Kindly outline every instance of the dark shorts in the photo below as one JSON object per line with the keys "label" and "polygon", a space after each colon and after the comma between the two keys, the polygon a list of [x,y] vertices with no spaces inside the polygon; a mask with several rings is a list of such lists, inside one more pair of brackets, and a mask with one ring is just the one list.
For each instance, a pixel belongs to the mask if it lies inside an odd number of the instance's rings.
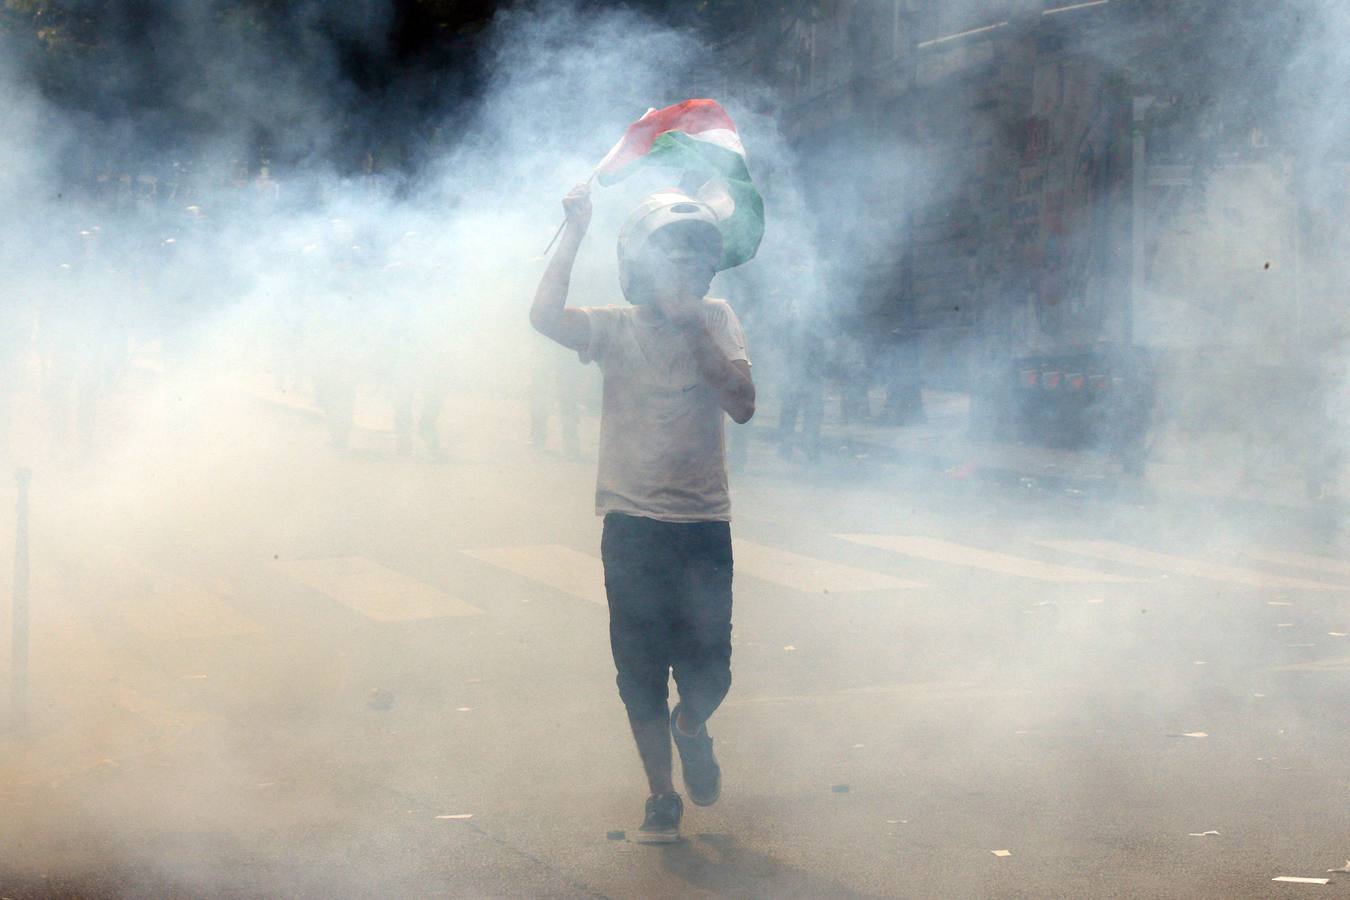
{"label": "dark shorts", "polygon": [[609,512],[604,519],[602,554],[610,616],[610,634],[620,696],[631,718],[641,720],[668,716],[668,679],[673,672],[685,710],[696,721],[705,721],[722,701],[730,687],[731,627],[733,562],[729,522],[673,523]]}

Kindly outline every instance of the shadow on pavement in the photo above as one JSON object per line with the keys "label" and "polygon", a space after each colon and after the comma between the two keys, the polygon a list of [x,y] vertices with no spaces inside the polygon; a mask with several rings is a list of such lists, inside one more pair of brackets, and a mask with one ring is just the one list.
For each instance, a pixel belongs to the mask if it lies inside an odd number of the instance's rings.
{"label": "shadow on pavement", "polygon": [[700,833],[693,840],[684,840],[663,848],[663,864],[666,870],[694,888],[725,896],[739,896],[862,898],[872,896],[859,893],[843,885],[784,862],[764,853],[746,848],[734,836],[726,834]]}

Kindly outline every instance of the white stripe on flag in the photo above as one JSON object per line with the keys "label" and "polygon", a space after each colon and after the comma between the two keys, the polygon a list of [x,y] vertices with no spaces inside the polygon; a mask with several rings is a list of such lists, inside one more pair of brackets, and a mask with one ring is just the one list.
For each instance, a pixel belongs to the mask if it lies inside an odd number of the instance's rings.
{"label": "white stripe on flag", "polygon": [[737,132],[729,129],[711,129],[700,132],[683,132],[692,140],[705,142],[736,153],[741,156],[745,157],[745,150]]}

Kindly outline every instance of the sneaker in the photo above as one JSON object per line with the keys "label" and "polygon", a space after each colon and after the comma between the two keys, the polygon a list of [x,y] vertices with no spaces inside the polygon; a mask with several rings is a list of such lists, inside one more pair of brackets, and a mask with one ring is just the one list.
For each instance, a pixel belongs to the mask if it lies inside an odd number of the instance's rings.
{"label": "sneaker", "polygon": [[677,704],[671,714],[671,730],[680,758],[684,783],[691,801],[700,806],[710,806],[720,798],[721,776],[720,767],[713,752],[713,741],[707,731],[706,723],[702,724],[697,734],[691,736],[683,735],[676,724],[681,705]]}
{"label": "sneaker", "polygon": [[679,840],[679,828],[683,811],[683,803],[678,793],[670,792],[651,795],[646,802],[645,818],[636,836],[637,843],[671,843]]}

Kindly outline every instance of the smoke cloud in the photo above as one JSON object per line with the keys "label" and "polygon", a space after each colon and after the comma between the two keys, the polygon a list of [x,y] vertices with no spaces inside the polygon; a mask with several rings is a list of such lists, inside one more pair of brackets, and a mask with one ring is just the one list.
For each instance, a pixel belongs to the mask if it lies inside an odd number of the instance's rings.
{"label": "smoke cloud", "polygon": [[[1253,545],[1303,541],[1307,522],[1264,505],[1157,512],[1132,477],[1148,469],[1155,493],[1269,499],[1323,511],[1324,541],[1335,541],[1340,507],[1308,507],[1306,493],[1336,494],[1346,440],[1346,225],[1350,10],[1329,0],[1278,13],[1269,44],[1249,37],[1244,19],[1214,32],[1242,43],[1191,46],[1157,83],[1139,81],[1150,60],[1127,48],[1159,42],[1145,3],[1106,3],[1053,37],[1071,64],[1016,73],[987,50],[1026,4],[950,3],[918,25],[902,16],[913,4],[835,4],[788,30],[778,51],[798,63],[757,69],[702,33],[617,4],[512,4],[498,11],[452,72],[399,68],[386,54],[400,11],[393,3],[226,4],[165,1],[106,5],[93,36],[76,16],[42,36],[0,31],[0,153],[0,460],[35,471],[34,542],[48,548],[34,564],[35,654],[78,657],[63,635],[175,620],[173,598],[202,593],[259,616],[272,607],[267,578],[234,571],[361,556],[363,543],[420,556],[420,577],[474,600],[494,588],[478,563],[449,561],[441,546],[566,544],[588,515],[599,378],[529,329],[527,311],[564,196],[648,107],[715,96],[738,124],[769,221],[758,259],[713,283],[745,320],[760,398],[756,426],[733,437],[738,505],[775,541],[824,554],[826,536],[865,531],[914,497],[913,532],[936,533],[955,520],[972,544],[1002,547],[1014,519],[1027,541],[1063,541],[1065,522],[1091,536],[1147,543],[1166,531],[1238,563]],[[412,750],[367,720],[373,709],[471,709],[453,690],[496,677],[534,704],[540,688],[465,637],[436,674],[390,668],[394,693],[367,695],[408,646],[433,652],[433,633],[363,639],[296,591],[293,642],[263,650],[239,638],[246,696],[172,695],[187,723],[127,688],[163,659],[88,657],[82,669],[34,668],[38,742],[7,741],[0,782],[36,834],[18,871],[63,871],[56,817],[72,816],[76,835],[107,835],[129,885],[165,877],[188,892],[212,890],[209,843],[259,810],[235,788],[307,774],[295,748],[369,740],[371,770]],[[957,698],[917,707],[904,764],[918,767],[975,746],[961,777],[1002,770],[1005,732],[1097,715],[1167,719],[1268,687],[1246,671],[1217,686],[1171,667],[1185,655],[1268,652],[1274,641],[1252,615],[1218,626],[1197,610],[1142,626],[1137,599],[1163,582],[1108,582],[1105,618],[1087,609],[1078,583],[1053,581],[1027,608],[986,612],[987,585],[973,576],[957,581],[948,604],[878,613],[882,625],[821,639],[820,658],[779,685],[749,668],[745,696],[809,695],[813,679],[864,692],[870,682],[1000,680],[999,709],[982,720]],[[649,170],[595,193],[596,214],[571,284],[571,305],[620,304],[614,238],[637,199],[679,175]],[[76,780],[185,735],[206,754],[149,795],[96,787],[43,809],[34,786]],[[1088,436],[1053,434],[1019,378],[1118,379],[1131,399],[1102,413]],[[124,822],[160,811],[183,820],[187,795],[219,804],[179,859],[150,858]],[[605,766],[635,764],[625,743],[592,760],[539,760],[539,747],[494,724],[497,751],[534,778],[611,777]],[[759,461],[786,403],[827,424],[804,470]],[[1033,175],[1092,187],[1031,226],[1046,238],[1019,242],[1016,206]],[[543,622],[528,627],[528,652],[608,688],[607,651],[598,637],[568,659]],[[736,634],[775,648],[812,629],[816,612],[749,605]],[[857,73],[906,82],[908,93],[814,131],[811,106],[846,105]],[[558,456],[522,463],[531,405],[579,408],[580,434],[542,440]],[[392,830],[350,859],[331,848],[350,889],[380,891],[381,854],[398,852]],[[480,800],[510,787],[499,758],[483,750],[446,795]],[[285,828],[323,830],[343,798],[326,795],[291,809]],[[894,734],[852,706],[801,728],[815,740],[834,739],[830,723]],[[342,783],[358,795],[402,801],[427,784],[376,785],[378,772]],[[1053,801],[1078,822],[1105,788],[1088,777]],[[321,891],[278,864],[242,892]],[[964,480],[963,468],[1023,474],[1030,453],[1037,471],[1007,492]],[[1031,159],[1026,119],[1081,150]],[[1270,586],[1224,583],[1227,602],[1265,605]],[[757,763],[794,781],[792,754],[769,747]],[[892,566],[881,547],[847,549],[858,568]],[[1125,766],[1121,803],[1144,796],[1144,773]],[[1027,93],[1019,117],[989,99],[999,88]],[[196,676],[193,644],[171,663],[180,686]],[[1247,69],[1261,81],[1225,86],[1213,74]],[[1263,720],[1303,721],[1291,698]],[[938,583],[940,565],[916,562],[914,580]],[[916,55],[900,76],[885,41]],[[1070,135],[1051,121],[1081,100]],[[1210,95],[1164,90],[1191,80],[1210,85]],[[255,734],[231,732],[232,714],[258,722]],[[1047,544],[1040,551],[1066,565],[1084,560]],[[770,718],[747,699],[743,722]],[[519,726],[541,742],[546,722]]]}

